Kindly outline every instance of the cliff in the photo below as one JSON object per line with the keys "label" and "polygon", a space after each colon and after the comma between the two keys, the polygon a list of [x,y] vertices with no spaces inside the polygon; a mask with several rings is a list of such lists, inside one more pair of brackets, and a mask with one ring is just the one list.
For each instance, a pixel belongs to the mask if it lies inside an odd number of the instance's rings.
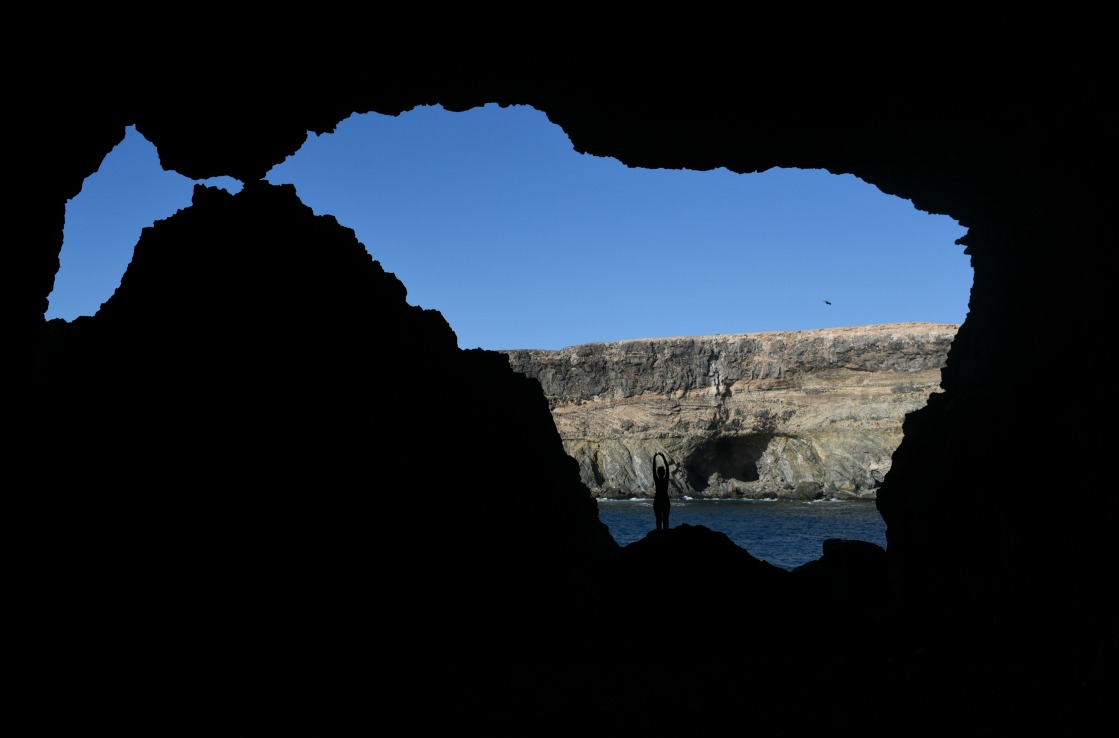
{"label": "cliff", "polygon": [[648,339],[582,345],[556,350],[507,350],[512,369],[540,381],[566,452],[578,461],[582,480],[597,498],[651,497],[653,455],[663,451],[670,460],[672,495],[699,498],[814,498],[874,499],[901,438],[905,415],[924,406],[930,394],[939,392],[940,374],[958,326],[947,324],[909,323],[801,331]]}

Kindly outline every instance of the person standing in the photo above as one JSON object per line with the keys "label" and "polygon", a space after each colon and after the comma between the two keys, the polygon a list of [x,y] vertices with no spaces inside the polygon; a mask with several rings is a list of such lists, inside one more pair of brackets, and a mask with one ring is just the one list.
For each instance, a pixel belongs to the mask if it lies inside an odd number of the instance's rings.
{"label": "person standing", "polygon": [[[668,492],[669,476],[669,469],[667,457],[661,452],[657,452],[653,458],[653,474],[655,490],[653,505],[656,522],[656,530],[669,530],[669,523],[670,501]],[[663,464],[658,466],[657,457],[663,458]]]}

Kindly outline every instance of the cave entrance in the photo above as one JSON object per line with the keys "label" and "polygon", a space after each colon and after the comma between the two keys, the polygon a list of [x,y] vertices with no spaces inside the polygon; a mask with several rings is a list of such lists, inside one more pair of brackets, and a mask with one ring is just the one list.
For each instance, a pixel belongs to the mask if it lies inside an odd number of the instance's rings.
{"label": "cave entrance", "polygon": [[[722,169],[707,171],[634,169],[615,160],[577,154],[564,132],[533,108],[486,106],[459,113],[428,106],[398,116],[354,115],[329,135],[311,137],[302,150],[268,174],[270,183],[294,185],[303,203],[353,229],[370,254],[407,286],[409,303],[442,312],[465,349],[556,348],[635,338],[802,330],[896,322],[963,323],[974,275],[958,241],[966,231],[949,217],[929,214],[854,177],[815,170],[775,169],[745,176]],[[189,205],[195,182],[159,167],[155,148],[132,128],[67,207],[61,264],[45,317],[69,319],[94,313],[116,290],[142,228]],[[685,462],[698,489],[713,475],[748,482],[758,477],[757,462],[770,439],[750,436],[716,442]],[[204,183],[236,191],[241,184],[222,178]]]}
{"label": "cave entrance", "polygon": [[759,478],[757,463],[770,443],[771,437],[767,435],[748,435],[736,437],[721,437],[699,447],[682,464],[688,476],[689,481],[696,490],[701,492],[707,488],[713,478],[729,482],[756,482]]}

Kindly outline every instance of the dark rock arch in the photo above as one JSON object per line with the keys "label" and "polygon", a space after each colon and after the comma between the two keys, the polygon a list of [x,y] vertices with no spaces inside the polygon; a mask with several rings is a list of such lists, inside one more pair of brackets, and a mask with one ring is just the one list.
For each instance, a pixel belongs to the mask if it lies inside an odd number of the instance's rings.
{"label": "dark rock arch", "polygon": [[[1110,275],[1103,260],[1113,241],[1115,185],[1098,174],[1114,170],[1114,90],[1089,48],[1008,61],[956,50],[951,60],[911,54],[868,66],[867,59],[821,59],[817,77],[768,69],[764,79],[742,79],[763,60],[743,55],[721,69],[677,64],[637,69],[604,64],[547,61],[541,53],[502,65],[463,55],[452,72],[391,64],[384,76],[339,73],[335,61],[321,64],[330,86],[293,85],[287,68],[264,71],[251,81],[205,69],[206,83],[183,88],[151,84],[160,68],[120,76],[108,64],[86,63],[52,85],[35,82],[12,98],[16,117],[29,121],[12,168],[20,237],[11,239],[4,258],[11,467],[21,489],[18,509],[29,559],[21,580],[50,625],[73,625],[62,612],[87,612],[100,596],[144,602],[144,584],[170,566],[187,578],[193,570],[180,555],[197,523],[219,538],[207,581],[190,582],[192,616],[215,626],[203,592],[245,604],[239,634],[259,634],[260,598],[274,606],[317,585],[361,580],[362,594],[343,600],[353,633],[379,609],[415,639],[451,620],[445,647],[501,650],[540,630],[536,617],[562,623],[590,617],[581,576],[611,549],[547,419],[545,400],[486,352],[459,354],[442,318],[404,307],[405,290],[350,253],[386,302],[371,344],[346,355],[384,384],[338,397],[325,413],[308,391],[287,399],[344,445],[347,462],[324,476],[334,484],[351,482],[378,430],[393,434],[385,452],[411,461],[382,478],[377,495],[438,493],[446,504],[431,539],[425,531],[392,531],[370,552],[359,533],[319,530],[305,550],[280,557],[293,580],[272,571],[245,591],[258,552],[248,543],[291,541],[276,530],[331,512],[320,506],[309,516],[286,498],[237,497],[233,511],[210,499],[230,527],[215,531],[197,505],[202,475],[189,476],[185,518],[163,499],[147,512],[176,520],[169,538],[146,526],[144,480],[172,489],[186,451],[152,442],[152,431],[180,439],[219,432],[252,445],[269,426],[257,414],[241,437],[220,424],[185,427],[158,409],[191,409],[179,392],[201,368],[243,350],[247,326],[224,323],[220,309],[200,324],[192,306],[180,322],[197,347],[220,346],[222,354],[165,372],[180,338],[165,323],[114,325],[110,309],[65,336],[64,363],[44,365],[45,309],[61,245],[65,204],[132,124],[158,147],[163,166],[193,178],[229,175],[247,182],[241,210],[213,220],[230,247],[251,237],[261,212],[288,217],[315,242],[345,243],[336,225],[303,217],[282,191],[252,184],[313,132],[326,132],[354,111],[393,114],[428,103],[459,110],[488,103],[533,105],[565,130],[577,151],[616,158],[631,166],[760,171],[779,165],[853,174],[930,212],[950,215],[969,229],[965,241],[975,274],[969,312],[949,355],[941,393],[911,417],[878,501],[888,528],[890,573],[903,616],[896,621],[921,644],[944,643],[1035,664],[1039,680],[1051,668],[1073,681],[1113,676],[1116,640],[1115,497],[1102,488],[1110,442],[1090,381],[1107,363]],[[475,501],[454,494],[480,463],[517,479],[547,472],[523,519],[488,518]],[[460,448],[476,425],[519,428],[517,447],[480,459]],[[485,407],[439,389],[448,370],[504,399]],[[1043,486],[1023,470],[1060,453],[1069,479],[1058,488]],[[447,468],[445,490],[413,490],[407,468],[434,462]],[[392,527],[400,521],[349,501],[330,518]],[[212,377],[192,399],[223,405],[243,396]],[[287,356],[329,394],[334,391],[320,365],[297,352]],[[69,642],[103,664],[110,653],[75,635]],[[251,637],[245,662],[264,660],[268,639]],[[342,329],[317,350],[355,349]],[[256,504],[278,512],[261,538]],[[264,369],[253,351],[253,358],[240,382],[255,383]],[[202,640],[185,639],[167,653],[185,659]],[[328,321],[326,314],[300,310],[282,320]],[[176,592],[160,589],[156,609],[177,607]],[[241,281],[260,259],[249,254],[232,275]],[[392,395],[392,412],[377,414],[377,391]],[[150,352],[136,342],[155,331],[162,340]],[[141,579],[116,576],[142,558]],[[273,467],[265,477],[269,491],[286,482]],[[353,562],[362,555],[376,561],[375,576]],[[195,196],[220,209],[222,199],[202,190]],[[310,477],[334,445],[324,441]],[[280,331],[269,328],[277,362]],[[526,537],[525,520],[546,534]],[[365,71],[384,60],[364,56]],[[78,630],[106,622],[80,619]],[[154,619],[154,629],[183,621]],[[119,306],[132,294],[122,283]]]}

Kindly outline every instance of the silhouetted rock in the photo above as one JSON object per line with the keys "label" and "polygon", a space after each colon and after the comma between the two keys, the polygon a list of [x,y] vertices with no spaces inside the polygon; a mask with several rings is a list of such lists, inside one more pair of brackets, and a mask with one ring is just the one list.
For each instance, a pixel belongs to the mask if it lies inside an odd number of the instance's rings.
{"label": "silhouetted rock", "polygon": [[[802,565],[791,571],[799,587],[810,587],[821,595],[835,600],[840,606],[849,605],[858,608],[878,608],[886,605],[890,598],[886,551],[876,544],[866,541],[834,538],[823,541],[821,558]],[[849,624],[858,624],[864,613],[854,612],[844,621]]]}
{"label": "silhouetted rock", "polygon": [[[340,658],[372,658],[382,630],[408,655],[494,654],[528,647],[526,637],[580,604],[580,580],[596,557],[617,548],[559,440],[537,383],[511,371],[503,354],[458,350],[454,334],[439,313],[406,304],[406,289],[330,216],[316,216],[298,201],[293,188],[251,183],[238,195],[198,186],[192,207],[145,230],[120,287],[93,317],[58,327],[43,390],[45,416],[67,432],[52,446],[59,505],[51,523],[67,546],[50,554],[66,583],[99,606],[83,618],[104,637],[104,658],[153,659],[175,665],[168,683],[226,680],[224,661],[240,653],[262,696],[276,689],[272,674],[298,679],[288,671],[336,669]],[[474,441],[507,434],[501,468],[481,470],[488,453]],[[490,485],[506,476],[521,498],[519,505],[492,505]],[[479,392],[450,396],[435,390],[450,377]],[[442,474],[426,486],[434,462]]]}
{"label": "silhouetted rock", "polygon": [[610,603],[606,610],[628,611],[622,618],[632,626],[644,625],[650,629],[666,628],[709,627],[722,623],[728,626],[758,610],[783,606],[782,596],[787,593],[789,572],[757,558],[735,544],[723,533],[683,523],[667,530],[652,531],[643,538],[622,548],[604,569],[602,596]]}
{"label": "silhouetted rock", "polygon": [[[1115,495],[1100,493],[1092,473],[1111,457],[1101,404],[1061,387],[1111,363],[1097,318],[1110,315],[1111,275],[1100,255],[1113,240],[1115,96],[1103,42],[992,52],[982,44],[860,46],[797,46],[798,65],[784,66],[748,43],[706,43],[705,55],[664,55],[665,41],[630,56],[612,47],[609,64],[569,42],[497,53],[432,48],[431,65],[371,43],[332,46],[330,55],[260,53],[232,34],[249,67],[210,48],[167,68],[131,32],[126,44],[93,32],[98,48],[40,48],[73,65],[15,79],[5,110],[22,125],[8,168],[18,235],[4,252],[7,455],[12,479],[17,637],[38,650],[16,670],[40,726],[61,735],[137,722],[148,735],[362,735],[405,724],[423,730],[527,734],[552,729],[619,734],[752,734],[967,735],[1112,732],[1116,652]],[[766,573],[718,537],[687,529],[621,552],[603,529],[575,461],[565,453],[539,383],[512,372],[504,355],[460,350],[441,316],[407,304],[405,288],[367,255],[345,227],[300,205],[294,191],[257,182],[271,167],[357,110],[394,114],[428,103],[459,110],[489,103],[534,105],[565,130],[575,151],[637,166],[754,172],[780,166],[850,174],[961,224],[975,276],[968,313],[948,352],[939,392],[910,416],[877,500],[887,526],[890,599],[877,626],[836,627],[853,605],[823,596],[810,579],[861,597],[881,562],[824,558],[812,577]],[[145,231],[121,287],[96,316],[64,326],[43,321],[62,238],[66,205],[131,124],[158,148],[162,165],[196,179],[226,175],[245,181],[239,196],[196,189],[195,205]],[[1070,442],[1086,485],[1047,460]],[[606,629],[625,635],[633,620],[649,638],[612,648]],[[487,503],[518,494],[519,510]],[[510,489],[486,490],[496,469]],[[677,580],[638,569],[652,561]]]}

